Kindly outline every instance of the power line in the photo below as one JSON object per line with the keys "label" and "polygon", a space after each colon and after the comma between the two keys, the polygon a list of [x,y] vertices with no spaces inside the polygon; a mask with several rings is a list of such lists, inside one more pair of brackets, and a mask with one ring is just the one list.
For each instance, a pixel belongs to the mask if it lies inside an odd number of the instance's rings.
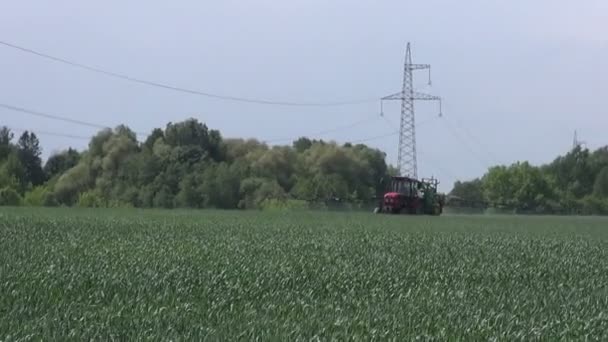
{"label": "power line", "polygon": [[[369,118],[358,121],[346,126],[342,126],[322,131],[312,135],[308,135],[311,137],[316,136],[354,127],[364,123],[370,122],[375,120],[379,117],[375,116]],[[375,140],[397,135],[400,133],[397,129],[393,131],[385,134],[373,136],[356,140],[348,141],[346,142],[353,143],[360,143]],[[282,139],[267,140],[261,141],[265,143],[283,141],[292,141],[298,139],[296,138]],[[424,124],[429,122],[432,120],[428,120],[420,124]],[[388,121],[384,116],[381,117]]]}
{"label": "power line", "polygon": [[390,136],[394,136],[399,134],[399,132],[392,132],[386,134],[375,136],[370,137],[357,140],[350,141],[350,143],[358,143],[370,141],[388,137]]}
{"label": "power line", "polygon": [[35,50],[20,46],[4,41],[0,41],[2,45],[44,58],[54,61],[96,73],[137,83],[178,92],[193,94],[223,100],[268,105],[293,106],[324,107],[349,105],[365,103],[377,101],[379,98],[337,102],[296,102],[280,101],[250,98],[240,97],[229,95],[223,95],[180,87],[165,84],[133,77],[128,75],[102,69],[62,58],[49,55]]}
{"label": "power line", "polygon": [[[49,119],[66,122],[78,125],[100,129],[104,129],[111,128],[107,126],[80,120],[74,119],[68,117],[51,114],[33,110],[23,108],[11,105],[0,103],[0,107],[7,109],[24,113],[30,115],[39,117],[43,117]],[[134,133],[141,135],[145,135],[148,133],[138,132]]]}
{"label": "power line", "polygon": [[[66,122],[84,126],[102,129],[107,129],[111,127],[85,121],[73,119],[68,117],[51,114],[6,104],[0,103],[0,107],[15,111],[21,112],[30,115],[47,118],[48,119]],[[371,118],[372,117],[360,120],[348,125],[325,130],[315,134],[316,136],[354,127],[362,124],[377,119],[377,117]],[[45,132],[49,135],[53,135],[67,137],[71,137],[77,139],[90,139],[90,138],[79,136],[71,136],[68,134]],[[290,139],[278,139],[261,141],[265,143],[292,140],[298,139],[296,138],[292,138]],[[360,142],[372,140],[379,138],[385,137],[384,135],[382,136],[367,138],[353,142]],[[147,133],[139,132],[134,132],[139,135],[147,135]],[[393,134],[397,134],[398,132]]]}
{"label": "power line", "polygon": [[[446,169],[440,166],[437,162],[432,160],[426,155],[419,150],[417,152],[424,158],[424,162],[428,164],[429,164],[437,169],[442,173],[447,176],[452,178],[457,179],[453,174]],[[437,119],[439,117],[434,117],[432,118],[416,124],[416,126],[421,126],[429,123]],[[392,121],[387,118],[385,116],[381,116],[390,128],[394,128],[395,126]],[[400,133],[398,130],[395,130],[395,135]]]}
{"label": "power line", "polygon": [[[424,126],[425,125],[437,119],[439,117],[433,117],[433,118],[425,120],[419,123],[416,123],[416,127]],[[382,119],[387,123],[390,128],[395,128],[396,126],[393,122],[386,117],[387,116],[381,115]]]}
{"label": "power line", "polygon": [[10,130],[23,133],[27,131],[33,133],[37,135],[44,135],[51,136],[68,138],[82,140],[87,140],[87,141],[91,139],[91,137],[73,135],[69,134],[60,133],[41,130],[31,129],[26,129],[9,126],[7,126]]}
{"label": "power line", "polygon": [[490,164],[484,158],[480,158],[459,134],[458,135],[451,125],[450,121],[445,120],[444,122],[449,122],[450,124],[446,125],[445,125],[448,129],[448,130],[456,139],[460,141],[461,145],[465,147],[469,152],[476,160],[478,162],[485,168],[489,168]]}
{"label": "power line", "polygon": [[[453,128],[455,130],[450,132],[453,135],[458,139],[461,139],[461,136],[454,131],[458,130],[462,132],[467,136],[474,146],[478,147],[479,149],[486,158],[483,158],[485,164],[492,164],[486,162],[489,160],[494,164],[499,164],[498,160],[492,152],[486,148],[486,145],[481,142],[475,135],[473,135],[466,125],[462,124],[462,122],[455,117],[450,118],[448,117],[443,117],[449,125],[449,129]],[[478,158],[476,153],[474,153],[470,147],[465,142],[461,140],[461,143],[465,144],[467,148],[470,152]]]}
{"label": "power line", "polygon": [[109,128],[106,126],[97,124],[69,118],[40,112],[19,107],[6,104],[0,103],[0,107],[2,107],[10,110],[24,113],[35,116],[71,123],[79,125],[84,126],[102,129]]}
{"label": "power line", "polygon": [[469,129],[466,128],[466,125],[463,125],[460,121],[456,119],[456,125],[453,125],[457,128],[461,128],[459,129],[464,132],[474,144],[478,146],[491,161],[495,164],[499,164],[493,153],[490,152],[481,141],[474,136]]}
{"label": "power line", "polygon": [[426,163],[439,170],[439,172],[444,174],[444,175],[452,178],[456,180],[460,177],[455,177],[455,175],[446,169],[441,166],[437,161],[431,158],[429,158],[428,154],[424,153],[420,153],[422,152],[420,151],[417,152],[424,158],[422,163]]}
{"label": "power line", "polygon": [[[449,121],[450,125],[446,125],[451,134],[464,145],[471,155],[486,168],[490,165],[485,158],[479,158],[479,157],[460,135],[455,132],[457,127]],[[445,117],[434,117],[424,121],[420,123],[416,124],[416,126],[421,126],[426,124],[436,119],[440,118],[445,119]],[[393,128],[397,126],[393,122],[383,115],[382,117],[389,127]],[[470,131],[468,134],[470,139],[475,140]],[[482,147],[482,145],[477,139],[477,145]],[[491,156],[490,152],[486,153]],[[490,158],[495,161],[495,158]],[[443,173],[450,174],[444,171]]]}
{"label": "power line", "polygon": [[348,125],[342,126],[337,127],[321,131],[308,135],[301,135],[295,139],[294,137],[290,138],[273,139],[267,140],[263,140],[264,143],[291,141],[295,140],[300,137],[304,136],[309,137],[316,137],[335,132],[355,127],[362,124],[377,120],[377,116],[375,114],[374,116],[358,121]]}
{"label": "power line", "polygon": [[[85,140],[89,140],[93,137],[80,136],[54,132],[40,130],[19,128],[6,126],[13,131],[22,132],[28,131],[32,132],[38,135],[45,135],[61,137],[76,139]],[[399,132],[393,132],[386,134],[355,140],[349,142],[351,143],[358,143],[375,140],[399,134]]]}

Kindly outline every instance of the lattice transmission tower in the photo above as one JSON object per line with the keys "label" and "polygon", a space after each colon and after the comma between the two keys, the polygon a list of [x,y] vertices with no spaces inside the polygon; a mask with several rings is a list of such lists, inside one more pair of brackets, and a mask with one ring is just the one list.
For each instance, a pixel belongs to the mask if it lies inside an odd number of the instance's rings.
{"label": "lattice transmission tower", "polygon": [[413,84],[413,70],[429,69],[429,86],[431,82],[430,64],[413,64],[412,60],[410,44],[408,41],[406,51],[404,67],[403,86],[401,91],[397,93],[383,97],[381,101],[388,100],[401,100],[401,111],[398,153],[398,166],[400,175],[413,178],[417,178],[417,162],[416,139],[416,132],[414,100],[430,100],[439,101],[439,116],[441,116],[441,97],[415,92]]}
{"label": "lattice transmission tower", "polygon": [[574,132],[573,144],[572,149],[576,149],[577,147],[582,146],[582,147],[586,146],[586,143],[583,141],[579,140],[578,135],[578,133],[576,129]]}

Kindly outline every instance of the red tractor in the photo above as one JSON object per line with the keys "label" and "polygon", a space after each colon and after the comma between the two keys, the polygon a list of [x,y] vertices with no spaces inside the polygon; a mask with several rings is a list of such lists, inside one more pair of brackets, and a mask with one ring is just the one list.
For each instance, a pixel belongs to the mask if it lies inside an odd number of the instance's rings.
{"label": "red tractor", "polygon": [[444,196],[438,194],[437,189],[439,183],[435,178],[419,180],[407,177],[397,176],[392,176],[388,191],[383,196],[379,205],[374,211],[377,213],[402,214],[409,214],[418,215],[422,214],[431,215],[441,215],[444,203]]}

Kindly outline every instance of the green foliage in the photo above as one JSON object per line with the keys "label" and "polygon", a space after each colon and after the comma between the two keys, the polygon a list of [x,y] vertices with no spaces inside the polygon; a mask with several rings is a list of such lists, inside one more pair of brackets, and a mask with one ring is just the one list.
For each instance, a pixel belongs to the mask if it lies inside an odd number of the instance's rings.
{"label": "green foliage", "polygon": [[184,176],[183,180],[180,182],[179,187],[180,189],[175,199],[177,207],[186,208],[201,208],[204,203],[204,196],[199,189],[200,185],[200,177],[196,174],[189,174]]}
{"label": "green foliage", "polygon": [[50,157],[45,164],[44,169],[45,174],[48,179],[52,178],[65,172],[75,166],[79,161],[81,156],[75,149],[69,148],[68,150],[55,154]]}
{"label": "green foliage", "polygon": [[[286,199],[286,194],[281,186],[276,181],[263,178],[249,178],[242,181],[240,185],[240,197],[242,198],[238,206],[243,209],[262,209],[266,205],[277,205]],[[275,201],[271,203],[268,201]]]}
{"label": "green foliage", "polygon": [[608,199],[608,166],[604,166],[598,174],[595,179],[593,194],[598,197]]}
{"label": "green foliage", "polygon": [[250,166],[252,175],[263,178],[274,179],[285,191],[289,191],[293,185],[294,179],[294,174],[297,155],[293,149],[286,147],[274,147],[269,150],[261,150],[250,156],[251,162]]}
{"label": "green foliage", "polygon": [[[592,153],[580,147],[576,147],[564,156],[556,158],[552,163],[538,167],[533,166],[526,162],[513,164],[509,166],[498,166],[490,168],[481,180],[476,180],[468,182],[456,182],[451,194],[463,201],[452,201],[447,204],[464,205],[478,203],[519,213],[556,214],[608,214],[608,207],[604,204],[608,194],[608,147],[601,148]],[[479,193],[480,188],[484,191]]]}
{"label": "green foliage", "polygon": [[289,199],[284,199],[268,198],[263,201],[259,204],[259,208],[263,210],[269,210],[274,211],[279,210],[286,211],[309,210],[310,208],[309,203],[305,201],[301,200]]}
{"label": "green foliage", "polygon": [[153,206],[159,208],[164,208],[168,209],[173,208],[175,204],[173,195],[172,194],[169,188],[165,186],[164,186],[159,190],[161,191],[156,192],[153,198],[152,203]]}
{"label": "green foliage", "polygon": [[164,133],[162,129],[156,128],[152,131],[152,132],[146,139],[144,143],[144,145],[148,150],[152,150],[155,144],[158,140],[160,140],[164,139]]}
{"label": "green foliage", "polygon": [[295,152],[301,153],[312,147],[313,143],[311,140],[305,137],[302,137],[293,142],[293,148],[297,151]]}
{"label": "green foliage", "polygon": [[322,203],[333,198],[358,203],[367,201],[383,192],[390,173],[395,171],[386,165],[384,152],[359,144],[346,144],[342,146],[335,143],[301,138],[291,146],[269,146],[256,140],[230,139],[224,141],[219,133],[193,118],[181,122],[169,123],[164,129],[156,129],[140,144],[135,133],[126,126],[100,130],[90,141],[87,150],[80,153],[72,149],[52,155],[40,174],[40,147],[35,134],[26,132],[15,146],[11,143],[12,135],[8,129],[0,130],[0,149],[3,145],[7,155],[0,162],[0,185],[13,187],[23,194],[33,186],[42,185],[41,179],[47,180],[45,196],[39,188],[27,195],[29,205],[44,202],[50,204],[92,206],[122,206],[172,208],[176,207],[193,208],[252,209],[278,205],[289,199],[314,201]]}
{"label": "green foliage", "polygon": [[596,197],[592,195],[588,195],[590,196],[586,196],[580,200],[580,208],[581,214],[588,215],[597,215],[604,214],[608,213],[608,199],[604,199]]}
{"label": "green foliage", "polygon": [[43,204],[42,205],[46,207],[52,207],[59,206],[60,204],[56,198],[54,194],[55,193],[49,192],[44,198]]}
{"label": "green foliage", "polygon": [[102,196],[98,191],[93,190],[91,191],[87,191],[79,194],[78,200],[76,206],[80,207],[89,208],[95,208],[106,207],[106,204]]}
{"label": "green foliage", "polygon": [[106,202],[105,203],[105,207],[108,208],[121,208],[125,209],[134,208],[134,206],[129,202],[116,199],[111,199]]}
{"label": "green foliage", "polygon": [[454,185],[452,190],[449,195],[456,200],[452,201],[461,203],[455,206],[460,206],[475,207],[480,206],[480,204],[484,202],[483,183],[481,179],[477,179],[467,182],[463,182],[457,181]]}
{"label": "green foliage", "polygon": [[73,205],[78,199],[79,194],[88,191],[90,188],[92,179],[89,165],[85,162],[81,162],[74,167],[70,169],[60,176],[54,188],[54,195],[58,202],[67,205]]}
{"label": "green foliage", "polygon": [[0,206],[17,206],[21,204],[22,200],[22,199],[18,192],[11,188],[5,187],[0,189]]}
{"label": "green foliage", "polygon": [[17,148],[17,155],[24,168],[24,183],[31,184],[35,186],[43,184],[46,180],[46,176],[42,168],[40,156],[41,154],[41,149],[39,145],[39,141],[36,135],[25,130],[18,141]]}
{"label": "green foliage", "polygon": [[12,142],[14,135],[7,127],[0,127],[0,187],[5,187],[12,188],[21,195],[33,186],[40,185],[46,181],[46,176],[42,169],[40,156],[41,150],[37,136],[33,133],[26,131],[21,135],[16,144]]}
{"label": "green foliage", "polygon": [[52,205],[53,201],[51,192],[49,190],[46,186],[38,186],[25,193],[23,200],[23,204],[29,206],[48,206]]}
{"label": "green foliage", "polygon": [[202,184],[200,188],[201,193],[204,195],[206,200],[205,207],[228,209],[235,209],[238,207],[239,199],[240,179],[236,168],[231,166],[226,163],[221,163],[217,165],[213,164],[206,168],[202,176]]}
{"label": "green foliage", "polygon": [[554,184],[556,185],[559,191],[571,193],[575,198],[580,198],[591,193],[592,191],[594,179],[594,172],[592,156],[588,150],[578,146],[564,156],[557,159],[547,166],[546,170],[549,177],[555,180]]}
{"label": "green foliage", "polygon": [[221,142],[221,136],[218,131],[208,129],[206,125],[199,122],[195,119],[189,119],[185,121],[177,123],[169,123],[166,128],[164,134],[164,140],[169,146],[174,147],[185,146],[198,147],[205,151],[208,151],[212,159],[218,161],[222,159]]}
{"label": "green foliage", "polygon": [[16,152],[10,152],[7,157],[0,167],[0,182],[5,186],[9,186],[21,193],[26,190],[28,186],[26,169],[18,157]]}
{"label": "green foliage", "polygon": [[14,139],[14,135],[10,130],[10,129],[4,126],[3,126],[1,127],[0,128],[0,161],[4,161],[13,150],[12,141],[13,137]]}
{"label": "green foliage", "polygon": [[[385,162],[385,153],[361,144],[342,144],[300,137],[289,146],[271,146],[253,139],[222,139],[221,134],[193,118],[180,122],[167,124],[164,129],[157,128],[140,144],[134,132],[125,126],[101,130],[92,138],[86,151],[80,153],[72,149],[51,156],[42,170],[39,141],[34,133],[24,132],[14,145],[13,135],[7,127],[0,128],[0,187],[10,187],[25,196],[29,205],[44,203],[48,205],[76,205],[84,195],[83,204],[125,207],[256,209],[271,206],[282,206],[289,198],[318,204],[361,207],[384,192],[391,176],[397,174],[397,170]],[[600,202],[608,197],[608,146],[592,152],[579,146],[548,164],[537,167],[524,162],[490,168],[484,176],[469,182],[456,182],[447,202],[449,206],[481,208],[490,207],[517,213],[561,214],[607,213]],[[45,183],[47,189],[43,195],[41,189],[30,190]],[[98,200],[89,199],[92,193]]]}
{"label": "green foliage", "polygon": [[18,189],[21,187],[20,183],[16,177],[13,173],[13,171],[8,167],[6,162],[2,164],[0,164],[0,188],[8,187],[9,188]]}

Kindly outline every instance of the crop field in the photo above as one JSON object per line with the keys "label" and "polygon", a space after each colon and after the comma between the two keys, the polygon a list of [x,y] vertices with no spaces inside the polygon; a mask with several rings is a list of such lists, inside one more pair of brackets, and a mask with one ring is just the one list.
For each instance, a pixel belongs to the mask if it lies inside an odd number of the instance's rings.
{"label": "crop field", "polygon": [[413,217],[378,216],[365,213],[171,211],[103,210],[0,208],[0,341],[59,340],[273,340],[284,341],[307,340],[485,340],[608,340],[608,220],[603,218],[471,216]]}

